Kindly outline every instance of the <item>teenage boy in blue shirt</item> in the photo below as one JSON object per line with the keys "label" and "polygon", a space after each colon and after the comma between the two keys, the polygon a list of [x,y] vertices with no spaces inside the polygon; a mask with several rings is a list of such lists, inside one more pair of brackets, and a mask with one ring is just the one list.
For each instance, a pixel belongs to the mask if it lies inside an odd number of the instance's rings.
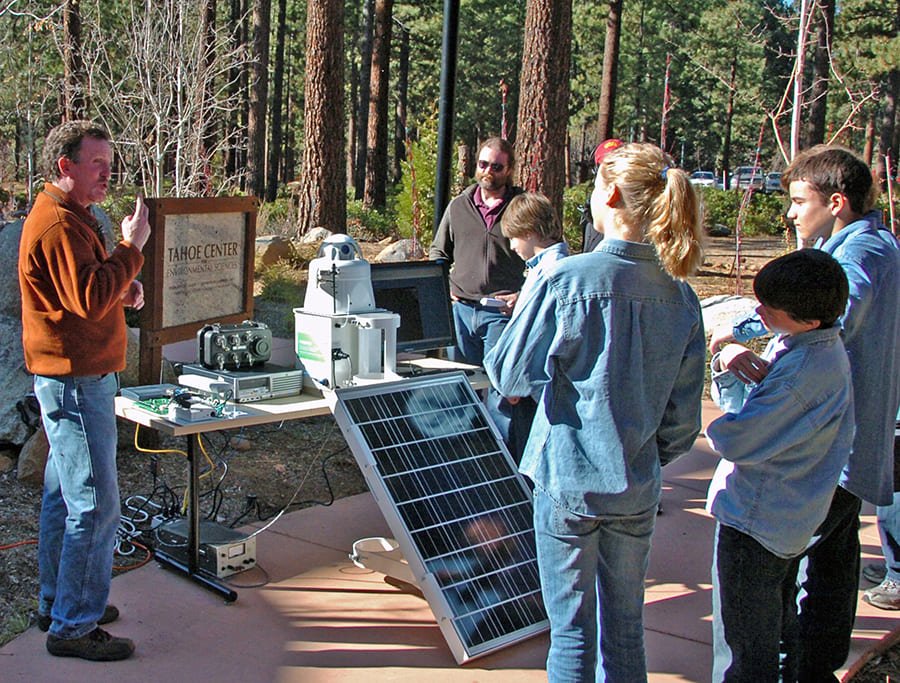
{"label": "teenage boy in blue shirt", "polygon": [[[876,505],[890,505],[893,498],[893,454],[894,426],[900,400],[900,248],[895,237],[881,225],[877,213],[869,213],[875,194],[871,173],[865,163],[851,151],[833,146],[818,146],[799,154],[782,176],[782,182],[792,202],[787,217],[793,220],[798,237],[831,255],[841,264],[849,280],[849,301],[841,320],[844,344],[849,356],[854,393],[855,434],[852,449],[826,518],[814,535],[800,571],[804,596],[800,603],[799,626],[800,648],[800,681],[838,681],[833,672],[842,666],[849,653],[857,603],[860,564],[859,515],[862,499]],[[732,329],[714,331],[709,347],[714,352],[721,342],[731,339],[743,341],[763,333],[756,316],[735,322]],[[762,378],[759,372],[748,365],[737,369],[755,382]]]}
{"label": "teenage boy in blue shirt", "polygon": [[[501,233],[509,240],[511,249],[525,262],[527,269],[526,278],[516,302],[522,302],[529,297],[553,265],[570,254],[563,238],[563,228],[558,214],[548,199],[543,194],[526,192],[516,196],[510,201],[501,221]],[[512,413],[507,445],[516,464],[521,462],[540,396],[540,390],[535,390],[531,396],[507,398],[509,403],[516,406],[516,410]],[[515,317],[522,307],[518,305],[513,310],[511,317]]]}
{"label": "teenage boy in blue shirt", "polygon": [[[712,571],[714,655],[713,681],[763,681],[796,680],[796,582],[798,559],[827,513],[842,470],[847,461],[854,433],[850,366],[837,323],[848,299],[848,281],[838,261],[818,250],[800,250],[771,261],[757,275],[753,287],[760,304],[757,311],[768,330],[777,334],[760,358],[739,344],[730,344],[713,357],[713,397],[727,414],[710,424],[706,433],[711,446],[723,456],[710,485],[707,508],[718,520]],[[750,364],[766,376],[758,383],[746,384],[733,367]],[[787,657],[781,661],[782,640]]]}

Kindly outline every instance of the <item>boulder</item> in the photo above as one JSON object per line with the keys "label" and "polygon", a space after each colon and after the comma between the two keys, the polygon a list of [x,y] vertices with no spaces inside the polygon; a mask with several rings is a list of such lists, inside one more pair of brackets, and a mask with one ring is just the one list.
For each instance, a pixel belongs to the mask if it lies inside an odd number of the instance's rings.
{"label": "boulder", "polygon": [[410,239],[404,239],[388,245],[376,256],[375,262],[400,262],[423,259],[425,255],[421,242]]}
{"label": "boulder", "polygon": [[120,386],[124,387],[131,386],[135,386],[140,384],[138,377],[139,375],[140,343],[140,330],[136,328],[128,328],[127,332],[126,365],[125,370],[120,373],[119,378]]}
{"label": "boulder", "polygon": [[4,473],[10,471],[15,468],[16,462],[12,455],[12,451],[0,451],[0,473]]}
{"label": "boulder", "polygon": [[323,227],[317,227],[311,229],[300,238],[300,243],[305,244],[309,244],[324,240],[325,239],[333,234],[331,231]]}
{"label": "boulder", "polygon": [[756,299],[731,295],[718,295],[701,300],[701,308],[705,330],[707,336],[717,327],[730,325],[735,318],[753,311],[758,305]]}
{"label": "boulder", "polygon": [[49,452],[49,446],[43,429],[38,429],[24,444],[19,454],[17,470],[17,478],[19,482],[38,484],[42,484],[45,466]]}
{"label": "boulder", "polygon": [[[21,445],[30,436],[32,429],[24,423],[15,404],[34,389],[32,375],[26,370],[21,336],[22,331],[20,318],[0,313],[0,338],[5,339],[5,343],[0,345],[0,376],[6,379],[0,385],[0,442]],[[0,273],[0,288],[9,287],[9,273]]]}
{"label": "boulder", "polygon": [[277,235],[263,236],[257,237],[255,243],[255,252],[256,256],[264,266],[269,266],[275,263],[279,260],[289,260],[293,254],[293,248],[289,240]]}
{"label": "boulder", "polygon": [[0,314],[16,318],[21,318],[21,299],[18,281],[18,261],[19,243],[21,236],[24,218],[4,225],[0,233]]}

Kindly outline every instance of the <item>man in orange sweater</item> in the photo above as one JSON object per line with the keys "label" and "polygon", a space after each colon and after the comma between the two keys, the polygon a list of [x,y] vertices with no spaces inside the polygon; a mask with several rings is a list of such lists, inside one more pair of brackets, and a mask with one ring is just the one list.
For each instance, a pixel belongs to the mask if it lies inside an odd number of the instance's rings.
{"label": "man in orange sweater", "polygon": [[143,287],[134,279],[143,265],[142,249],[150,235],[146,207],[138,197],[134,214],[122,220],[122,239],[109,254],[89,206],[104,199],[108,189],[112,152],[106,130],[90,121],[69,121],[52,129],[43,150],[48,180],[25,221],[20,244],[18,269],[22,300],[23,342],[26,364],[34,376],[34,386],[50,448],[45,474],[39,538],[40,597],[37,626],[48,632],[46,647],[50,654],[102,661],[125,659],[135,651],[132,640],[112,636],[97,626],[116,620],[119,611],[108,603],[114,543],[120,512],[116,464],[117,434],[113,399],[118,389],[117,373],[124,369],[127,341],[123,306],[142,307]]}

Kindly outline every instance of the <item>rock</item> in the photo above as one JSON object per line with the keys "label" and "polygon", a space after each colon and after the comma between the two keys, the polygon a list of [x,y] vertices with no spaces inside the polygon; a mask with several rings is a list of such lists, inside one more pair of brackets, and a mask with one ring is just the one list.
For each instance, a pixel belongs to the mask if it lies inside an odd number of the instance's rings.
{"label": "rock", "polygon": [[289,260],[293,254],[293,248],[289,240],[276,235],[256,237],[255,252],[257,257],[263,265],[269,266],[275,263],[279,260]]}
{"label": "rock", "polygon": [[[17,401],[33,391],[33,378],[25,366],[21,335],[22,336],[21,319],[0,313],[0,338],[5,339],[5,343],[0,345],[0,376],[5,378],[0,385],[0,443],[22,445],[30,435],[32,430],[22,420],[16,406]],[[0,274],[1,283],[7,274]]]}
{"label": "rock", "polygon": [[16,463],[14,459],[8,455],[3,452],[0,456],[0,473],[7,472],[13,469]]}
{"label": "rock", "polygon": [[104,243],[108,253],[112,252],[118,241],[118,237],[111,218],[99,205],[93,204],[90,208],[90,212],[98,222],[101,234],[103,237]]}
{"label": "rock", "polygon": [[136,328],[127,328],[126,368],[119,375],[120,386],[124,387],[139,385],[140,337],[140,330]]}
{"label": "rock", "polygon": [[424,251],[420,242],[409,239],[403,239],[384,248],[375,258],[375,262],[399,262],[422,259],[425,255]]}
{"label": "rock", "polygon": [[325,239],[333,234],[331,231],[323,227],[317,227],[311,229],[300,238],[300,242],[303,244],[311,244]]}
{"label": "rock", "polygon": [[708,335],[717,327],[731,324],[736,317],[753,311],[759,304],[755,299],[730,295],[720,295],[707,298],[701,301],[701,308],[706,334]]}
{"label": "rock", "polygon": [[19,243],[21,236],[24,219],[6,224],[0,232],[0,313],[17,319],[21,317],[21,299],[18,281],[18,261]]}
{"label": "rock", "polygon": [[252,449],[252,444],[250,440],[244,437],[237,436],[229,437],[228,445],[232,448],[237,451],[248,451]]}
{"label": "rock", "polygon": [[24,444],[19,454],[17,476],[19,482],[41,484],[43,479],[44,470],[49,452],[49,446],[43,429],[38,429]]}
{"label": "rock", "polygon": [[708,229],[708,234],[713,237],[727,237],[732,234],[731,230],[727,226],[720,224],[715,224]]}

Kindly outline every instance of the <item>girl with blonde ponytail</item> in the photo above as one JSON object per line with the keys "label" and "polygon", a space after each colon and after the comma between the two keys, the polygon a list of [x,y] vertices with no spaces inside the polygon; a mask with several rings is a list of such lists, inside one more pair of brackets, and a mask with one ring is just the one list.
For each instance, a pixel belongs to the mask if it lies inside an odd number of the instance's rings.
{"label": "girl with blonde ponytail", "polygon": [[683,279],[695,271],[702,259],[701,208],[686,175],[655,146],[607,141],[596,152],[599,168],[591,204],[595,227],[606,235],[593,252],[568,257],[553,265],[520,307],[483,363],[494,387],[505,397],[541,396],[519,470],[534,483],[534,525],[543,598],[552,628],[547,668],[550,683],[577,680],[646,680],[642,617],[645,574],[661,488],[660,467],[689,450],[700,430],[700,407],[705,365],[705,339],[698,298]]}
{"label": "girl with blonde ponytail", "polygon": [[675,168],[673,162],[654,144],[627,144],[605,156],[599,167],[597,185],[616,189],[615,202],[609,206],[614,210],[610,217],[627,235],[628,240],[653,244],[665,269],[674,277],[681,279],[693,274],[701,263],[703,246],[703,215],[700,203],[686,173],[681,169]]}

